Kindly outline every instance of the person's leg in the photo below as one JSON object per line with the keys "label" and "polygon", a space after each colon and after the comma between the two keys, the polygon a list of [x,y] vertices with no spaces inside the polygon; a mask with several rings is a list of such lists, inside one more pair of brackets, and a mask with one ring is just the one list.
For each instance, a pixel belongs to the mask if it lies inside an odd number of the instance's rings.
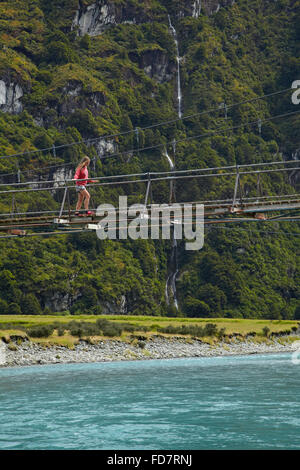
{"label": "person's leg", "polygon": [[84,196],[83,192],[85,191],[80,191],[78,195],[78,199],[76,207],[76,211],[77,213],[80,209],[81,208],[84,197]]}
{"label": "person's leg", "polygon": [[84,207],[86,210],[87,211],[89,207],[90,195],[86,189],[80,193],[84,194],[83,195],[84,199]]}

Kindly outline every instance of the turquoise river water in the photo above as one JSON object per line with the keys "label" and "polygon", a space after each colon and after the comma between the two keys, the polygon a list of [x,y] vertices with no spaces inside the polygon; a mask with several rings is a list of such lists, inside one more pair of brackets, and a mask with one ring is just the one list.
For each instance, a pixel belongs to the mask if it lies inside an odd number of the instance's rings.
{"label": "turquoise river water", "polygon": [[221,449],[300,449],[300,365],[293,364],[290,354],[274,354],[228,357],[182,359],[39,366],[0,369],[0,449],[117,449],[121,450],[152,449],[166,450]]}

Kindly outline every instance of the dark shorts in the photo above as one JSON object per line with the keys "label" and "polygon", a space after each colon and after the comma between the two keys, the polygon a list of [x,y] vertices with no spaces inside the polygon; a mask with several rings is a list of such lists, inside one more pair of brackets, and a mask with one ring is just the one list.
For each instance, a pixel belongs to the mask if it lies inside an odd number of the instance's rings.
{"label": "dark shorts", "polygon": [[76,192],[80,193],[82,191],[86,189],[86,187],[82,185],[83,186],[78,186],[80,185],[76,186]]}

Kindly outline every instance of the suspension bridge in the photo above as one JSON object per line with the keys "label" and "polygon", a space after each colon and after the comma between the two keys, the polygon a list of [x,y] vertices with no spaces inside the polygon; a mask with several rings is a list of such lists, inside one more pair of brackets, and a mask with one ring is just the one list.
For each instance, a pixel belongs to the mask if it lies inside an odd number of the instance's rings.
{"label": "suspension bridge", "polygon": [[[203,186],[213,177],[213,184],[220,194],[227,193],[223,199],[215,199],[211,198],[194,201],[176,201],[178,207],[191,206],[192,210],[188,223],[195,224],[195,210],[196,204],[204,204],[204,224],[229,224],[246,222],[300,221],[300,193],[265,194],[264,181],[266,175],[271,182],[273,177],[280,174],[284,174],[287,185],[300,169],[299,165],[300,160],[277,161],[252,164],[225,166],[221,167],[178,170],[95,177],[100,182],[88,185],[90,189],[98,187],[107,187],[112,186],[117,188],[125,185],[144,185],[145,189],[142,207],[149,212],[155,205],[155,184],[163,182],[168,182],[179,185],[183,192],[192,181],[198,180]],[[55,235],[61,233],[81,232],[95,230],[103,220],[104,216],[98,216],[96,208],[90,210],[95,211],[92,216],[85,216],[83,211],[78,217],[70,202],[70,194],[75,192],[75,181],[71,179],[63,179],[59,181],[32,181],[0,184],[0,195],[11,200],[10,210],[0,214],[0,238]],[[17,201],[27,193],[50,193],[60,194],[60,200],[58,210],[44,210],[25,212],[18,212]],[[175,224],[176,220],[173,213],[170,219],[170,225]],[[171,206],[174,201],[170,200],[164,204]],[[162,222],[158,217],[157,224],[161,226]],[[118,209],[119,223],[122,215]]]}

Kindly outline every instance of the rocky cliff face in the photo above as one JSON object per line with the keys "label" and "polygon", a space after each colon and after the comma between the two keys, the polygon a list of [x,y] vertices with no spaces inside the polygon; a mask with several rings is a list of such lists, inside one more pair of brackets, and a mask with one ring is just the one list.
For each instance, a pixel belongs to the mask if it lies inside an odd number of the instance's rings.
{"label": "rocky cliff face", "polygon": [[75,80],[71,80],[59,91],[62,98],[57,110],[59,115],[68,116],[72,113],[77,109],[88,109],[95,115],[101,114],[101,110],[105,103],[105,95],[100,92],[90,92],[84,91],[82,83]]}
{"label": "rocky cliff face", "polygon": [[184,0],[176,12],[172,12],[170,13],[180,18],[187,16],[191,16],[197,19],[202,13],[207,15],[211,15],[218,12],[220,8],[232,5],[235,0],[196,0],[192,1],[188,0]]}
{"label": "rocky cliff face", "polygon": [[234,2],[236,0],[199,0],[194,2],[194,7],[195,11],[199,11],[199,6],[196,5],[200,3],[200,9],[202,3],[202,7],[205,12],[205,13],[210,15],[214,13],[218,12],[221,7],[231,6]]}
{"label": "rocky cliff face", "polygon": [[100,159],[104,157],[105,155],[112,154],[118,151],[118,147],[116,143],[114,141],[103,138],[104,139],[100,139],[95,142],[93,142],[93,146],[95,147],[97,154],[97,155]]}
{"label": "rocky cliff face", "polygon": [[23,95],[23,91],[20,85],[12,82],[7,82],[3,80],[0,80],[0,110],[4,112],[8,112],[18,114],[24,109],[20,100]]}
{"label": "rocky cliff face", "polygon": [[[80,299],[80,294],[74,294],[58,292],[48,293],[48,295],[44,299],[44,306],[52,311],[59,312],[65,311],[70,309],[76,300]],[[101,308],[102,314],[108,315],[119,314],[128,314],[128,307],[125,295],[121,295],[119,299],[115,302],[103,301],[98,304]]]}
{"label": "rocky cliff face", "polygon": [[176,72],[177,68],[175,62],[170,61],[168,55],[164,51],[158,50],[147,50],[138,55],[134,53],[130,53],[129,57],[132,61],[137,63],[140,68],[151,78],[161,83],[171,80]]}
{"label": "rocky cliff face", "polygon": [[[72,24],[72,29],[77,29],[79,35],[83,37],[86,33],[90,36],[96,36],[101,34],[108,28],[115,25],[127,23],[138,24],[153,21],[155,13],[152,9],[145,10],[144,5],[122,4],[106,0],[96,0],[92,4],[85,6],[82,1],[79,1],[78,9]],[[186,16],[191,16],[197,18],[202,12],[209,15],[217,12],[220,8],[233,4],[234,0],[186,0],[180,3],[175,11],[169,13],[180,18]]]}
{"label": "rocky cliff face", "polygon": [[72,24],[72,29],[77,28],[80,36],[87,34],[91,36],[96,36],[104,32],[108,27],[123,23],[130,23],[137,24],[149,21],[149,16],[144,10],[142,6],[140,8],[135,6],[123,4],[117,4],[113,2],[104,0],[97,0],[92,5],[84,6],[80,0],[79,2],[79,6]]}

